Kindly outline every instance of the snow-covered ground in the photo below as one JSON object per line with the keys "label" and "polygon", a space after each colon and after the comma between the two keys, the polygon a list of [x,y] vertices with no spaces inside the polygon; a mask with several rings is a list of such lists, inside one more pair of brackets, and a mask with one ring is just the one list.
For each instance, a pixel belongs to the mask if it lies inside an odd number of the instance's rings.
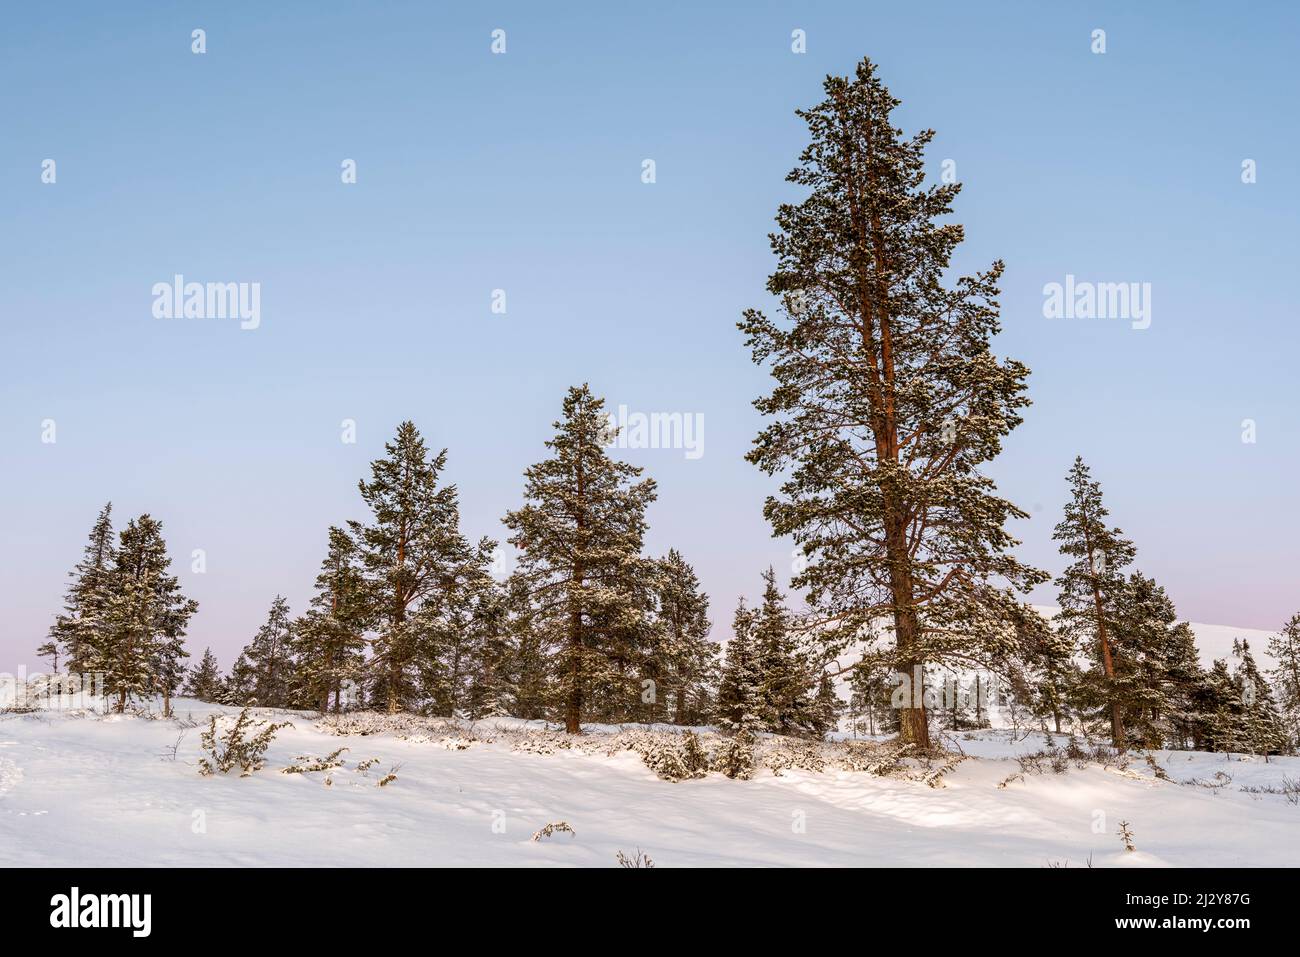
{"label": "snow-covered ground", "polygon": [[[278,733],[267,754],[266,768],[250,776],[199,776],[200,728],[134,716],[44,712],[0,715],[0,866],[235,865],[615,865],[616,853],[646,852],[660,868],[699,865],[972,865],[1105,867],[1294,865],[1300,852],[1300,808],[1278,794],[1246,794],[1241,787],[1280,786],[1285,776],[1300,780],[1300,758],[1271,759],[1178,752],[1153,754],[1172,781],[1159,780],[1140,754],[1126,770],[1094,764],[1055,774],[1050,767],[999,787],[1022,769],[1014,756],[1043,748],[1041,737],[1013,743],[1007,731],[972,732],[952,738],[968,756],[943,777],[942,787],[863,771],[761,771],[749,782],[719,775],[672,784],[655,777],[636,753],[578,749],[528,754],[481,722],[477,741],[467,745],[444,735],[382,733],[338,736],[307,714],[262,714],[296,724]],[[330,773],[281,774],[298,755],[323,756],[346,745],[345,766]],[[182,699],[177,714],[202,723],[216,707]],[[575,830],[532,841],[537,829],[560,820]],[[1127,821],[1137,850],[1126,852],[1116,832]],[[380,788],[377,781],[397,765],[397,779]],[[517,731],[523,723],[503,720],[496,725]],[[363,774],[355,764],[378,757]]]}

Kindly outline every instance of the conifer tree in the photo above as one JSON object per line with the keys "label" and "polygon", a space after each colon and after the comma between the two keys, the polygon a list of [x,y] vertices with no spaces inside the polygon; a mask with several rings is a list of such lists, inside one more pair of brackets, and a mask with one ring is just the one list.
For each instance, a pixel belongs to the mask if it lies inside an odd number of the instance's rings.
{"label": "conifer tree", "polygon": [[1117,668],[1115,637],[1119,612],[1127,585],[1122,570],[1134,560],[1135,548],[1119,529],[1106,527],[1108,512],[1103,503],[1100,485],[1092,477],[1081,457],[1077,457],[1068,475],[1071,495],[1062,521],[1056,526],[1053,538],[1060,543],[1060,552],[1073,560],[1056,580],[1059,589],[1057,622],[1061,633],[1072,639],[1096,664],[1086,676],[1081,698],[1085,703],[1102,707],[1109,717],[1112,742],[1117,747],[1125,747],[1123,720],[1123,676]]}
{"label": "conifer tree", "polygon": [[394,440],[386,444],[386,456],[371,462],[372,480],[359,482],[359,490],[373,517],[369,523],[349,522],[352,535],[360,547],[360,562],[366,574],[367,605],[375,616],[378,632],[372,642],[373,698],[391,713],[416,703],[419,660],[433,661],[438,655],[437,641],[445,636],[446,615],[461,601],[467,577],[478,575],[490,561],[491,543],[483,541],[474,549],[460,532],[457,486],[439,484],[446,461],[446,449],[431,457],[417,428],[409,420],[399,426]]}
{"label": "conifer tree", "polygon": [[453,717],[467,710],[475,675],[482,676],[488,645],[501,625],[499,599],[487,568],[493,545],[484,543],[482,552],[470,556],[457,578],[446,591],[438,593],[438,601],[425,603],[419,612],[420,636],[417,658],[420,689],[432,713]]}
{"label": "conifer tree", "polygon": [[816,694],[811,707],[808,721],[812,734],[818,738],[824,738],[826,734],[837,729],[840,714],[843,709],[843,703],[836,693],[833,679],[828,671],[823,671],[818,681]]}
{"label": "conifer tree", "polygon": [[293,657],[294,643],[289,605],[286,599],[277,594],[268,612],[267,619],[241,653],[239,662],[250,670],[240,676],[240,683],[248,686],[241,690],[245,696],[241,704],[254,702],[261,707],[283,708],[290,706],[290,693],[295,669]]}
{"label": "conifer tree", "polygon": [[656,580],[657,617],[662,629],[661,653],[667,684],[673,693],[674,707],[673,719],[678,725],[698,723],[709,710],[708,689],[716,675],[718,646],[707,638],[712,624],[708,618],[709,597],[702,592],[695,571],[674,548],[658,563]]}
{"label": "conifer tree", "polygon": [[1242,734],[1242,721],[1243,707],[1240,687],[1233,678],[1224,659],[1216,659],[1206,676],[1200,691],[1199,712],[1201,716],[1200,739],[1209,750],[1220,752],[1235,752],[1247,750],[1248,746]]}
{"label": "conifer tree", "polygon": [[1300,749],[1300,614],[1296,614],[1289,619],[1278,634],[1270,637],[1268,647],[1269,653],[1276,663],[1271,675],[1278,694],[1278,705],[1284,728],[1289,737],[1291,750]]}
{"label": "conifer tree", "polygon": [[768,728],[776,733],[791,734],[808,726],[812,708],[810,699],[811,681],[806,665],[798,651],[792,632],[791,618],[776,582],[774,569],[770,567],[763,573],[764,592],[762,602],[754,617],[753,640],[759,675],[763,717]]}
{"label": "conifer tree", "polygon": [[516,660],[508,585],[488,581],[477,591],[469,617],[470,646],[472,650],[467,669],[466,686],[462,707],[467,715],[473,719],[511,714],[510,710],[517,693],[513,672]]}
{"label": "conifer tree", "polygon": [[755,640],[756,612],[749,609],[741,597],[733,618],[732,637],[728,643],[719,686],[717,710],[720,725],[732,734],[754,735],[765,727],[762,679]]}
{"label": "conifer tree", "polygon": [[1148,576],[1134,571],[1119,597],[1119,609],[1112,643],[1116,651],[1115,680],[1112,684],[1112,696],[1123,708],[1125,733],[1129,740],[1148,748],[1161,748],[1169,735],[1169,716],[1176,705],[1171,696],[1171,652],[1175,650],[1178,640],[1171,632],[1177,626],[1175,606],[1163,588]]}
{"label": "conifer tree", "polygon": [[51,639],[37,647],[36,654],[40,657],[50,659],[51,671],[56,676],[59,672],[58,663],[59,665],[60,648],[59,644],[55,639]]}
{"label": "conifer tree", "polygon": [[1167,734],[1171,748],[1201,748],[1204,740],[1206,717],[1202,710],[1210,695],[1206,687],[1207,675],[1201,666],[1193,632],[1188,622],[1179,622],[1169,631],[1164,654],[1168,727]]}
{"label": "conifer tree", "polygon": [[95,647],[89,670],[103,672],[106,691],[117,696],[116,710],[121,714],[129,700],[153,693],[162,694],[164,716],[171,716],[170,699],[184,676],[183,658],[188,657],[183,645],[185,629],[199,605],[181,593],[178,580],[171,575],[161,523],[146,514],[132,520],[122,532],[109,585],[109,595],[104,612],[103,633]]}
{"label": "conifer tree", "polygon": [[49,639],[61,649],[69,672],[76,673],[89,670],[88,663],[96,654],[94,649],[104,641],[104,632],[116,556],[110,502],[102,508],[92,529],[81,560],[68,575],[72,580],[66,594],[64,610],[56,619],[49,632]]}
{"label": "conifer tree", "polygon": [[868,657],[859,660],[850,672],[850,714],[855,723],[855,733],[862,717],[866,718],[866,731],[868,735],[896,733],[898,729],[897,710],[891,707],[891,694],[893,687],[890,680],[893,670]]}
{"label": "conifer tree", "polygon": [[206,702],[217,702],[220,698],[222,687],[222,678],[218,663],[210,648],[206,648],[199,664],[188,672],[184,692],[187,696]]}
{"label": "conifer tree", "polygon": [[256,703],[255,690],[257,679],[256,669],[242,651],[233,664],[229,673],[223,683],[219,698],[220,703],[240,707],[252,706]]}
{"label": "conifer tree", "polygon": [[1023,650],[1023,667],[1014,668],[1009,683],[1014,694],[1017,688],[1023,693],[1018,696],[1029,699],[1022,702],[1040,719],[1051,720],[1053,733],[1061,734],[1071,715],[1071,703],[1075,698],[1079,682],[1079,669],[1074,659],[1074,643],[1068,636],[1053,628],[1047,620],[1036,613],[1025,618],[1021,630],[1020,643]]}
{"label": "conifer tree", "polygon": [[1234,679],[1239,689],[1241,708],[1239,735],[1243,749],[1255,754],[1265,755],[1283,753],[1288,750],[1287,737],[1268,684],[1260,672],[1246,640],[1234,640],[1233,652],[1238,661]]}
{"label": "conifer tree", "polygon": [[352,538],[342,528],[330,527],[327,553],[315,582],[316,592],[306,613],[296,622],[292,632],[295,667],[293,697],[324,713],[332,706],[336,714],[344,707],[344,688],[349,682],[355,687],[362,680],[366,645],[365,635],[371,616],[365,577],[359,563],[359,550]]}
{"label": "conifer tree", "polygon": [[551,686],[552,666],[547,638],[541,628],[534,625],[534,608],[527,581],[519,574],[510,575],[505,585],[505,600],[507,608],[507,624],[511,653],[509,670],[512,693],[509,713],[517,717],[532,720],[547,717],[555,696]]}
{"label": "conifer tree", "polygon": [[641,556],[646,506],[657,497],[653,479],[640,479],[641,469],[610,459],[604,448],[612,437],[603,402],[585,385],[569,388],[554,437],[546,442],[552,457],[526,469],[525,506],[506,515],[504,522],[513,533],[509,541],[520,551],[519,574],[531,597],[533,624],[560,656],[555,671],[555,692],[560,698],[567,733],[579,733],[589,694],[599,696],[627,682],[626,661],[631,657],[625,636],[645,624],[644,591],[648,561]]}
{"label": "conifer tree", "polygon": [[[865,58],[851,77],[827,77],[824,102],[800,113],[812,138],[787,180],[809,191],[801,202],[779,206],[772,246],[779,264],[767,283],[789,322],[776,322],[751,309],[740,324],[756,363],[769,365],[778,385],[754,405],[773,420],[760,434],[747,458],[767,473],[787,477],[764,511],[776,535],[792,535],[809,561],[793,582],[826,621],[818,633],[847,645],[882,615],[891,621],[891,664],[909,684],[930,661],[996,661],[1014,652],[1015,623],[1028,609],[1014,595],[1046,577],[1014,559],[1005,524],[1026,514],[1000,496],[979,467],[999,453],[1003,438],[1021,422],[1027,367],[993,356],[989,343],[998,330],[997,284],[1003,264],[946,284],[951,255],[963,236],[962,227],[945,221],[960,185],[924,186],[925,151],[933,130],[907,138],[890,122],[896,101]],[[901,739],[921,747],[929,747],[924,690],[916,687],[901,708]]]}

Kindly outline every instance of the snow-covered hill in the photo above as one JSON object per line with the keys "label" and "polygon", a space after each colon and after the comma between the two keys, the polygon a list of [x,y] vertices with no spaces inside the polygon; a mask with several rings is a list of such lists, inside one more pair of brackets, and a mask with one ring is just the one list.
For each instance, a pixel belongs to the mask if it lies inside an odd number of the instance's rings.
{"label": "snow-covered hill", "polygon": [[[1273,788],[1300,777],[1300,760],[1160,752],[1152,756],[1171,780],[1161,780],[1140,755],[1126,769],[1094,763],[1054,773],[1048,761],[1023,769],[1015,757],[1044,747],[1041,738],[1012,743],[1007,732],[975,732],[950,741],[968,754],[934,788],[915,778],[845,770],[762,770],[749,782],[717,775],[673,784],[660,779],[630,750],[607,755],[603,747],[520,750],[519,721],[480,722],[474,740],[435,731],[340,736],[308,714],[262,715],[295,722],[271,743],[266,768],[250,776],[199,776],[200,727],[141,717],[48,712],[0,715],[0,865],[615,865],[616,853],[646,852],[660,868],[699,865],[931,865],[1088,866],[1291,865],[1300,851],[1300,808],[1279,794],[1244,792],[1242,787]],[[345,765],[331,772],[281,774],[300,754],[322,757],[342,746]],[[204,724],[213,706],[183,699],[177,714]],[[532,841],[537,829],[560,820],[575,830]],[[1127,821],[1137,850],[1127,853],[1115,831]],[[615,729],[597,729],[590,742],[612,741]],[[398,776],[386,786],[377,783],[392,769]],[[363,772],[356,764],[377,757]]]}

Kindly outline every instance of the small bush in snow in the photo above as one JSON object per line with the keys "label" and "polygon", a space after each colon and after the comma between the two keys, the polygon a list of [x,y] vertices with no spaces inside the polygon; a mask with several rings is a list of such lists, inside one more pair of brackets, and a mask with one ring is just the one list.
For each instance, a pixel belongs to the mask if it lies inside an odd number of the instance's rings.
{"label": "small bush in snow", "polygon": [[747,732],[742,731],[726,739],[714,756],[713,767],[729,778],[740,780],[747,780],[751,778],[755,768],[755,739]]}
{"label": "small bush in snow", "polygon": [[765,753],[763,763],[778,777],[783,770],[802,770],[817,773],[823,772],[827,763],[819,743],[799,739],[783,738],[777,740]]}
{"label": "small bush in snow", "polygon": [[1284,774],[1281,786],[1266,785],[1260,786],[1243,786],[1240,790],[1245,793],[1258,794],[1270,794],[1283,796],[1291,806],[1300,806],[1300,779],[1294,779]]}
{"label": "small bush in snow", "polygon": [[638,848],[634,856],[629,857],[621,851],[616,852],[616,859],[620,867],[628,869],[654,868],[655,865],[652,859]]}
{"label": "small bush in snow", "polygon": [[340,748],[323,758],[317,758],[305,755],[299,755],[296,759],[296,763],[282,769],[282,773],[291,774],[300,774],[321,771],[329,771],[343,766],[344,762],[340,757],[349,748]]}
{"label": "small bush in snow", "polygon": [[247,777],[264,766],[266,751],[278,730],[292,726],[290,722],[268,724],[264,722],[257,723],[255,733],[249,734],[253,731],[254,725],[246,706],[241,712],[229,730],[218,739],[218,719],[215,714],[210,717],[208,728],[201,734],[201,743],[208,756],[200,759],[198,772],[204,776],[211,776],[217,773],[225,774],[238,765],[241,769],[241,777]]}
{"label": "small bush in snow", "polygon": [[531,840],[538,843],[542,838],[548,838],[555,833],[568,833],[576,837],[576,832],[566,821],[550,822],[533,834]]}
{"label": "small bush in snow", "polygon": [[1126,851],[1131,852],[1135,851],[1134,836],[1128,821],[1120,821],[1117,833],[1124,845]]}

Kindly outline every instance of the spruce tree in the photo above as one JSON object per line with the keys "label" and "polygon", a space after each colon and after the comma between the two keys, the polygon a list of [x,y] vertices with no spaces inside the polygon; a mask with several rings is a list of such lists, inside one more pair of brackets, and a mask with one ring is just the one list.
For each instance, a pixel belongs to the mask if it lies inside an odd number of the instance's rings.
{"label": "spruce tree", "polygon": [[469,617],[470,646],[472,650],[466,673],[466,687],[462,705],[464,711],[472,720],[509,714],[518,690],[513,676],[517,661],[514,641],[508,584],[498,584],[489,580],[475,594]]}
{"label": "spruce tree", "polygon": [[781,734],[792,734],[809,726],[812,708],[810,698],[812,680],[792,633],[791,617],[777,584],[773,568],[769,567],[762,575],[764,585],[762,602],[755,614],[753,624],[753,641],[759,675],[763,718],[768,729]]}
{"label": "spruce tree", "polygon": [[1109,513],[1103,504],[1100,484],[1093,480],[1081,457],[1077,457],[1068,475],[1071,495],[1061,522],[1055,528],[1053,538],[1060,543],[1060,552],[1073,560],[1056,580],[1060,610],[1055,618],[1062,633],[1073,640],[1096,664],[1086,676],[1081,695],[1082,703],[1103,709],[1109,717],[1112,742],[1117,748],[1125,747],[1123,720],[1123,681],[1127,680],[1116,664],[1115,633],[1127,583],[1122,571],[1134,559],[1135,549],[1118,528],[1109,528],[1105,521]]}
{"label": "spruce tree", "polygon": [[513,533],[509,541],[520,551],[519,574],[533,602],[532,621],[550,646],[559,649],[554,688],[561,702],[566,732],[579,733],[588,695],[604,696],[628,680],[625,664],[631,655],[625,636],[644,625],[644,582],[648,576],[647,561],[641,555],[647,505],[657,497],[653,480],[640,478],[642,469],[610,459],[605,450],[612,433],[603,403],[585,385],[569,388],[554,437],[546,442],[552,457],[525,470],[525,506],[506,515],[504,522]]}
{"label": "spruce tree", "polygon": [[95,646],[90,670],[103,672],[107,692],[117,697],[116,710],[122,714],[128,701],[154,693],[162,694],[164,716],[171,716],[170,699],[184,676],[183,658],[188,657],[183,645],[185,629],[199,605],[181,593],[178,580],[171,575],[161,523],[146,514],[132,520],[122,532],[109,585],[109,597],[105,609],[103,634]]}
{"label": "spruce tree", "polygon": [[1244,752],[1249,748],[1243,733],[1243,706],[1240,687],[1231,674],[1224,659],[1216,659],[1206,676],[1199,693],[1198,710],[1201,718],[1198,736],[1208,750],[1220,752]]}
{"label": "spruce tree", "polygon": [[1270,637],[1268,647],[1269,654],[1277,664],[1271,673],[1278,695],[1278,705],[1284,728],[1289,737],[1291,750],[1300,749],[1300,614],[1296,614],[1289,619],[1278,634]]}
{"label": "spruce tree", "polygon": [[251,686],[243,689],[244,700],[240,704],[254,702],[261,707],[282,708],[290,706],[290,695],[295,667],[293,657],[293,636],[290,609],[286,599],[277,595],[271,605],[266,620],[240,655],[240,663],[248,667],[249,672],[240,676],[241,683],[248,684],[251,676]]}
{"label": "spruce tree", "polygon": [[199,664],[188,672],[184,689],[185,695],[209,703],[219,701],[222,688],[222,678],[218,663],[210,648],[206,648]]}
{"label": "spruce tree", "polygon": [[828,671],[823,671],[818,680],[816,693],[810,709],[808,724],[813,735],[818,738],[824,738],[828,733],[837,729],[840,714],[843,709],[843,703],[836,692],[833,679]]}
{"label": "spruce tree", "polygon": [[662,631],[661,654],[665,679],[673,696],[674,710],[673,719],[678,725],[699,723],[709,709],[709,690],[717,671],[718,646],[707,638],[712,624],[708,618],[709,598],[701,589],[695,571],[674,548],[658,562],[656,579],[657,615]]}
{"label": "spruce tree", "polygon": [[81,560],[68,575],[72,581],[66,593],[64,609],[50,629],[48,638],[62,650],[68,673],[78,673],[90,670],[89,663],[96,655],[95,648],[105,640],[106,617],[116,556],[110,502],[101,509],[91,531]]}
{"label": "spruce tree", "polygon": [[229,673],[223,682],[218,701],[223,704],[241,707],[256,705],[255,689],[257,681],[257,671],[242,651],[233,664]]}
{"label": "spruce tree", "polygon": [[1234,640],[1233,654],[1239,660],[1233,677],[1240,691],[1241,711],[1239,735],[1243,749],[1255,754],[1265,755],[1283,753],[1289,750],[1287,736],[1268,684],[1260,672],[1246,640]]}
{"label": "spruce tree", "polygon": [[755,638],[756,612],[748,608],[742,597],[733,616],[732,636],[726,647],[726,652],[719,685],[717,712],[720,726],[731,733],[755,735],[766,728],[765,709],[761,672]]}
{"label": "spruce tree", "polygon": [[850,672],[850,712],[856,733],[865,716],[867,734],[873,736],[879,734],[894,733],[898,732],[898,711],[890,706],[893,687],[890,678],[894,671],[871,657],[859,659]]}
{"label": "spruce tree", "polygon": [[[771,242],[779,264],[767,283],[788,321],[778,323],[751,309],[740,325],[756,363],[768,365],[778,385],[754,405],[773,420],[758,436],[748,459],[769,474],[786,476],[780,491],[764,508],[775,534],[793,536],[809,562],[792,583],[827,622],[818,633],[847,645],[880,617],[889,618],[893,640],[889,662],[909,684],[932,661],[998,662],[1014,651],[1015,622],[1028,611],[1014,594],[1045,579],[1009,554],[1016,543],[1004,526],[1027,514],[1000,497],[980,467],[999,453],[1004,437],[1021,422],[1027,367],[992,355],[990,342],[998,330],[999,261],[983,272],[946,283],[952,253],[963,237],[962,227],[945,221],[960,185],[924,186],[925,148],[935,134],[927,129],[907,139],[890,121],[896,101],[865,58],[851,77],[827,77],[824,102],[800,113],[812,138],[787,180],[808,190],[801,202],[780,205]],[[923,689],[916,687],[901,708],[901,739],[921,747],[930,746]]]}
{"label": "spruce tree", "polygon": [[372,642],[373,698],[391,713],[416,704],[421,658],[426,663],[436,660],[441,650],[437,643],[446,636],[447,614],[462,601],[466,578],[481,574],[490,560],[491,544],[485,541],[473,548],[460,532],[457,486],[439,484],[446,461],[446,449],[431,457],[415,425],[407,420],[399,426],[394,440],[386,444],[384,457],[371,462],[372,480],[359,482],[360,494],[373,514],[369,523],[349,522],[351,534],[360,547],[360,563],[366,574],[367,605],[375,616],[377,633]]}
{"label": "spruce tree", "polygon": [[292,697],[324,713],[333,708],[336,714],[342,711],[345,685],[359,685],[363,675],[367,629],[371,616],[365,577],[359,562],[359,549],[347,532],[337,527],[330,527],[327,552],[315,581],[315,592],[308,610],[296,623],[292,631],[295,668]]}
{"label": "spruce tree", "polygon": [[1178,640],[1171,632],[1177,626],[1175,606],[1163,588],[1149,577],[1135,571],[1129,578],[1120,596],[1116,626],[1112,637],[1116,655],[1115,668],[1116,678],[1112,685],[1112,696],[1123,709],[1125,734],[1130,741],[1147,748],[1161,748],[1170,735],[1169,717],[1176,706],[1171,681],[1171,653],[1177,653]]}
{"label": "spruce tree", "polygon": [[1023,668],[1015,669],[1010,684],[1029,700],[1023,702],[1034,714],[1045,722],[1050,719],[1054,733],[1063,733],[1071,715],[1071,707],[1079,682],[1079,669],[1074,659],[1074,643],[1069,637],[1051,626],[1047,620],[1036,614],[1026,617],[1022,627],[1020,643],[1023,650]]}
{"label": "spruce tree", "polygon": [[1169,631],[1164,655],[1165,663],[1165,690],[1168,713],[1167,735],[1171,747],[1181,749],[1202,747],[1204,742],[1206,719],[1203,708],[1210,695],[1207,689],[1207,674],[1201,666],[1193,632],[1188,622],[1179,622]]}
{"label": "spruce tree", "polygon": [[548,717],[555,697],[552,687],[552,660],[547,637],[541,628],[534,625],[535,606],[532,601],[527,581],[520,574],[512,574],[505,583],[504,598],[507,614],[506,620],[510,649],[509,677],[512,688],[511,701],[508,712],[514,716],[530,720]]}

